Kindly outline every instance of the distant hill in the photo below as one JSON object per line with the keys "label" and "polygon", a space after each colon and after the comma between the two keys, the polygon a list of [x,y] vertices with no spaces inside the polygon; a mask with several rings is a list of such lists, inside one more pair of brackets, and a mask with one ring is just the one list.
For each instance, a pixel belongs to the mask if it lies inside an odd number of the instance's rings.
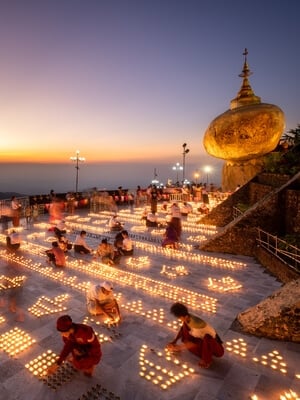
{"label": "distant hill", "polygon": [[21,197],[27,197],[27,195],[14,192],[0,192],[0,200],[12,199],[11,198],[12,196]]}

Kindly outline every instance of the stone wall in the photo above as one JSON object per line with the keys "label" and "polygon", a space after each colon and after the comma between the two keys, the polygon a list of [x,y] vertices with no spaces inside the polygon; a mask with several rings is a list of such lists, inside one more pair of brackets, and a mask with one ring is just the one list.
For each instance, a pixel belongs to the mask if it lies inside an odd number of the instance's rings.
{"label": "stone wall", "polygon": [[289,282],[270,296],[255,306],[248,309],[237,316],[237,318],[242,328],[242,330],[253,335],[267,337],[271,339],[284,340],[300,343],[300,326],[299,322],[300,318],[300,279]]}
{"label": "stone wall", "polygon": [[[276,236],[282,236],[287,233],[298,233],[300,230],[300,191],[298,188],[300,177],[300,173],[298,173],[288,182],[278,189],[264,184],[258,184],[257,177],[233,194],[223,203],[217,207],[206,217],[201,220],[201,223],[208,223],[223,227],[225,228],[201,246],[201,250],[216,252],[222,252],[254,256],[256,245],[257,227]],[[238,204],[239,202],[253,205],[243,214],[233,220],[232,211],[232,207]],[[267,174],[268,179],[262,179],[266,182],[271,179],[270,174]]]}
{"label": "stone wall", "polygon": [[300,191],[298,190],[288,190],[286,191],[285,202],[285,229],[286,233],[290,234],[295,233],[300,233]]}
{"label": "stone wall", "polygon": [[255,256],[261,265],[265,267],[270,273],[278,278],[281,282],[286,283],[292,280],[300,278],[300,273],[288,267],[287,265],[263,248],[259,246],[255,248]]}

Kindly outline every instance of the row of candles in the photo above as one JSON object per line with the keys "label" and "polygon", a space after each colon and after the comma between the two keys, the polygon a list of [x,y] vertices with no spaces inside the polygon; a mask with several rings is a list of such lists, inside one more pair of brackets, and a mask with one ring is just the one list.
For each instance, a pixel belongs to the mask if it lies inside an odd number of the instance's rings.
{"label": "row of candles", "polygon": [[[72,260],[67,266],[86,272],[91,275],[99,276],[102,278],[119,282],[123,284],[132,286],[137,289],[141,289],[150,294],[168,298],[174,301],[180,301],[194,308],[200,308],[205,311],[216,312],[216,307],[217,299],[186,289],[160,281],[134,274],[130,272],[120,270],[105,265],[94,260],[88,264],[81,263],[80,260]],[[89,282],[78,282],[77,276],[69,277],[65,276],[64,271],[55,271],[50,267],[40,268],[40,264],[34,264],[27,259],[13,254],[9,255],[5,253],[6,257],[13,258],[15,262],[18,262],[25,266],[62,283],[85,292],[89,286]],[[36,252],[38,245],[34,245],[28,244],[26,249],[30,250],[30,246],[34,247]]]}

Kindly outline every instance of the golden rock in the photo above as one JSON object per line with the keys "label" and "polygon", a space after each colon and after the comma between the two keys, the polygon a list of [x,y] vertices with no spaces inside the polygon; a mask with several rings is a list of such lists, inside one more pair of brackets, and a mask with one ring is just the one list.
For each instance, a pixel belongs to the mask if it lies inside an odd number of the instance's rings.
{"label": "golden rock", "polygon": [[206,150],[209,154],[215,157],[230,161],[245,161],[258,158],[272,151],[277,145],[285,127],[285,119],[283,111],[275,105],[262,103],[259,97],[254,94],[248,80],[249,75],[251,74],[247,62],[247,48],[244,53],[245,58],[243,72],[239,75],[244,79],[240,90],[236,98],[231,101],[230,109],[220,115],[212,121],[205,133],[203,143]]}

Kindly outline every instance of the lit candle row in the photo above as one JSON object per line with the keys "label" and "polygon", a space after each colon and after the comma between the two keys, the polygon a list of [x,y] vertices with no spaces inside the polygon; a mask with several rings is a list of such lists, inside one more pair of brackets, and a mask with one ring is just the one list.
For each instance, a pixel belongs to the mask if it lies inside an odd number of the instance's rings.
{"label": "lit candle row", "polygon": [[243,287],[242,286],[242,285],[230,277],[224,277],[220,279],[213,278],[209,277],[208,280],[208,288],[222,292],[237,290]]}

